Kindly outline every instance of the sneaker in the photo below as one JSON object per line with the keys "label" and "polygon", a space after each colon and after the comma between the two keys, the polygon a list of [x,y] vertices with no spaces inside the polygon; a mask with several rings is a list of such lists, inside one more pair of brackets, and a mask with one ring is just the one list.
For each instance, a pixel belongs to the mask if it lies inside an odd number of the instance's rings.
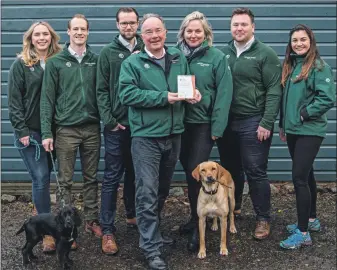
{"label": "sneaker", "polygon": [[113,234],[105,234],[107,235],[103,235],[102,242],[102,252],[105,254],[109,255],[113,255],[117,253],[119,249],[118,248],[115,238]]}
{"label": "sneaker", "polygon": [[295,249],[299,248],[303,246],[308,246],[312,245],[312,240],[308,231],[307,234],[303,234],[299,229],[295,229],[295,232],[291,235],[285,240],[280,242],[280,247],[281,247],[285,249]]}
{"label": "sneaker", "polygon": [[99,222],[96,220],[92,220],[94,221],[87,221],[85,224],[85,231],[88,233],[94,234],[96,237],[101,238],[103,235]]}
{"label": "sneaker", "polygon": [[53,237],[48,235],[46,235],[43,239],[43,253],[48,254],[54,253],[56,250],[55,241]]}
{"label": "sneaker", "polygon": [[[318,218],[317,218],[313,221],[309,221],[308,224],[308,231],[313,232],[319,232],[321,229],[320,222]],[[291,224],[286,226],[287,231],[292,234],[294,233],[298,226],[298,223],[294,223],[296,224]]]}

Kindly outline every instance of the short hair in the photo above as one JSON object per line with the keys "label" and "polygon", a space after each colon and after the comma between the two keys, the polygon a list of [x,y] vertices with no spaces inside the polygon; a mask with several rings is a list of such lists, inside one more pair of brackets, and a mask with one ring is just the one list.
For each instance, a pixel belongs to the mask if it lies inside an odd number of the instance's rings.
{"label": "short hair", "polygon": [[166,28],[165,25],[163,18],[159,15],[154,13],[146,13],[148,14],[144,14],[141,21],[141,29],[143,25],[146,20],[152,18],[156,18],[160,20],[164,26],[164,28]]}
{"label": "short hair", "polygon": [[247,15],[250,17],[252,25],[254,22],[254,15],[252,11],[248,8],[242,7],[238,8],[237,8],[233,10],[231,17],[232,20],[233,16],[238,15],[246,14]]}
{"label": "short hair", "polygon": [[68,28],[70,31],[71,27],[71,21],[76,18],[85,20],[87,24],[87,30],[89,30],[89,22],[85,16],[86,15],[80,14],[75,14],[68,22]]}
{"label": "short hair", "polygon": [[128,13],[135,13],[137,17],[137,23],[139,20],[139,15],[137,11],[135,11],[137,10],[131,7],[123,7],[119,9],[116,14],[116,22],[119,22],[119,15],[121,12]]}
{"label": "short hair", "polygon": [[206,17],[204,14],[198,11],[194,11],[186,16],[182,22],[177,36],[178,40],[178,42],[180,42],[184,40],[184,33],[186,28],[191,21],[196,20],[200,21],[202,25],[203,29],[205,33],[205,38],[208,42],[208,46],[212,46],[213,39],[213,35],[211,26]]}

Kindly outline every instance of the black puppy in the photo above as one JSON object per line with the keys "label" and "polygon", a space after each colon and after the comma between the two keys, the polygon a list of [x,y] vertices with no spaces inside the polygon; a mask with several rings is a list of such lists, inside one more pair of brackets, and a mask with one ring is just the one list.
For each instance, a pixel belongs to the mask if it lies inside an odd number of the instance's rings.
{"label": "black puppy", "polygon": [[41,241],[45,235],[51,235],[56,240],[56,248],[60,264],[63,269],[68,269],[72,266],[72,261],[69,257],[71,246],[78,236],[77,227],[80,226],[81,222],[80,216],[76,208],[69,206],[64,206],[56,216],[50,213],[46,214],[40,214],[36,216],[33,216],[26,220],[23,225],[16,234],[17,235],[24,231],[26,234],[26,242],[22,250],[23,260],[23,264],[27,266],[31,259],[38,259],[33,253],[33,249],[36,244]]}

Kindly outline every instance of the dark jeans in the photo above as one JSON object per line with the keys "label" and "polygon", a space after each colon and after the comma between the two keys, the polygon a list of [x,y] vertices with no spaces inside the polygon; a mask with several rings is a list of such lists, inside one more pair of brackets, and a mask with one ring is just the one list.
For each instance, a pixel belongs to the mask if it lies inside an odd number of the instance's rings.
{"label": "dark jeans", "polygon": [[[256,215],[256,220],[261,221],[261,220],[270,221],[270,186],[267,174],[268,156],[273,134],[272,130],[270,137],[262,142],[257,139],[257,130],[262,116],[255,116],[250,118],[240,119],[232,119],[230,123],[230,127],[236,139],[232,142],[233,146],[233,152],[238,154],[231,157],[234,164],[237,164],[237,171],[241,165],[246,176],[249,186],[249,191],[250,195]],[[234,161],[234,157],[238,159]]]}
{"label": "dark jeans", "polygon": [[132,146],[131,148],[136,180],[136,211],[137,223],[140,235],[139,245],[145,254],[146,258],[154,256],[160,255],[160,248],[162,245],[162,237],[159,229],[160,215],[166,199],[169,193],[170,183],[173,175],[180,151],[181,135],[172,135],[160,138],[138,137],[132,138]]}
{"label": "dark jeans", "polygon": [[24,147],[19,140],[19,138],[15,133],[14,136],[15,140],[17,140],[16,145],[23,149],[18,149],[21,156],[32,179],[32,200],[37,210],[38,214],[50,212],[50,173],[52,168],[51,155],[43,149],[41,136],[40,132],[30,131],[30,136],[39,144],[40,152],[39,160],[35,160],[36,154],[36,148],[37,146],[31,143],[28,147],[24,148]]}
{"label": "dark jeans", "polygon": [[195,124],[185,123],[185,130],[182,136],[180,157],[180,161],[184,169],[188,186],[188,196],[190,204],[191,215],[191,219],[197,222],[198,220],[197,209],[197,205],[198,195],[202,184],[192,177],[192,172],[200,163],[208,160],[213,146],[214,142],[211,137],[211,124]]}
{"label": "dark jeans", "polygon": [[[58,164],[58,178],[60,182],[60,187],[63,193],[65,202],[67,204],[71,204],[71,190],[77,151],[79,148],[83,179],[83,189],[84,211],[85,220],[93,220],[98,219],[98,188],[97,173],[100,154],[100,126],[97,124],[84,124],[79,126],[59,126],[56,130],[56,140],[55,145]],[[60,192],[57,192],[57,197],[59,203],[60,201]]]}
{"label": "dark jeans", "polygon": [[235,186],[235,210],[241,209],[242,203],[242,198],[244,187],[245,178],[244,171],[242,165],[240,153],[238,145],[240,145],[239,141],[239,137],[232,131],[229,124],[224,132],[223,136],[216,141],[219,153],[221,165],[230,172],[234,182]]}
{"label": "dark jeans", "polygon": [[292,167],[292,177],[295,189],[298,220],[298,227],[300,231],[305,232],[308,230],[308,222],[309,218],[316,218],[316,202],[317,198],[316,183],[314,176],[313,166],[314,160],[320,148],[323,138],[316,136],[310,136],[287,134],[287,142],[289,151],[293,162]]}
{"label": "dark jeans", "polygon": [[117,193],[120,181],[124,175],[124,183],[123,196],[126,213],[126,218],[133,218],[136,216],[135,211],[135,179],[131,153],[131,139],[129,126],[124,130],[120,129],[115,131],[104,129],[105,157],[105,167],[101,193],[101,225],[103,234],[108,234],[116,231],[114,224],[116,212]]}

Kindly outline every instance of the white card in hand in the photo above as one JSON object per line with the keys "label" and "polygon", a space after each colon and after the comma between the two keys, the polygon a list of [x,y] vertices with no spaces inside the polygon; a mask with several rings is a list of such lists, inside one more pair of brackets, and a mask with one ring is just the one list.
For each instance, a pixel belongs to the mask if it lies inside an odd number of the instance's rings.
{"label": "white card in hand", "polygon": [[195,94],[195,76],[193,75],[178,75],[178,97],[181,98],[190,99],[194,98]]}

